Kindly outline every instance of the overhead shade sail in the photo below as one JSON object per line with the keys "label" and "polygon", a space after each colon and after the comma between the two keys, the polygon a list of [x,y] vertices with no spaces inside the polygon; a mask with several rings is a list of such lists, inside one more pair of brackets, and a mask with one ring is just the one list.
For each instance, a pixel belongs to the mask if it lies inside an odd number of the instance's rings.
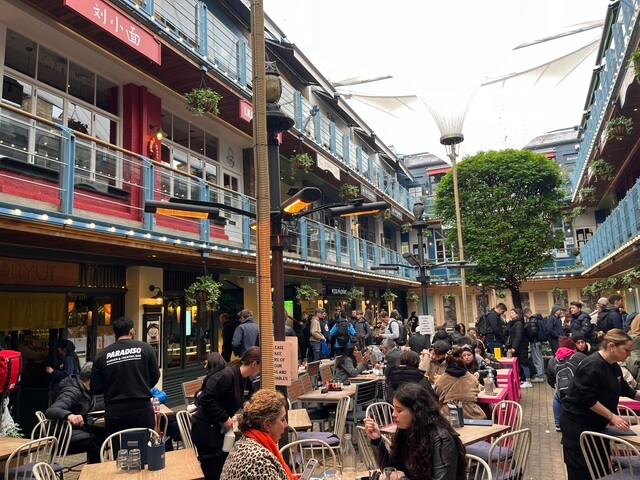
{"label": "overhead shade sail", "polygon": [[60,328],[64,328],[66,324],[66,317],[67,309],[65,293],[36,293],[0,292],[0,330],[8,331],[13,330],[26,330]]}

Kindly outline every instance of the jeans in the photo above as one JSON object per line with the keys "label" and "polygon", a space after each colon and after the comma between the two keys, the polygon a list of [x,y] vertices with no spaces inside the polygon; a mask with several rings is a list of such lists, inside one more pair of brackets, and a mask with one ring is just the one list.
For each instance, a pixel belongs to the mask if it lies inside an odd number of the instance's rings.
{"label": "jeans", "polygon": [[560,417],[562,405],[557,393],[556,391],[553,396],[553,410],[554,422],[556,427],[559,427],[560,423]]}
{"label": "jeans", "polygon": [[532,361],[536,371],[536,376],[544,376],[544,363],[541,352],[541,342],[531,342],[530,345],[531,355]]}
{"label": "jeans", "polygon": [[313,352],[313,361],[317,361],[321,360],[321,342],[317,341],[319,342],[310,342],[310,345]]}

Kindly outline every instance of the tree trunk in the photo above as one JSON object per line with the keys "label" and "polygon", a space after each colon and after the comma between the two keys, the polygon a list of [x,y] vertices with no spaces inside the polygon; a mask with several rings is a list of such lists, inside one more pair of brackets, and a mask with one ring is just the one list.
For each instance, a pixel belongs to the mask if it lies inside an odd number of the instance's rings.
{"label": "tree trunk", "polygon": [[519,286],[517,285],[511,285],[508,287],[511,293],[514,308],[522,308],[522,304],[520,294]]}

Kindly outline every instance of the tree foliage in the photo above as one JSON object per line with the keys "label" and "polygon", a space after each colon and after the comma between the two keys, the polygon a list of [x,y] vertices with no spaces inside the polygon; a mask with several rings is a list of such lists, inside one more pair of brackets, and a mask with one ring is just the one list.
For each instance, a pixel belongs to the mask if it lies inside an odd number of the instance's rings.
{"label": "tree foliage", "polygon": [[[544,156],[527,150],[510,150],[482,152],[464,159],[458,164],[458,183],[465,258],[478,264],[480,268],[467,271],[467,279],[499,287],[509,288],[516,303],[519,303],[519,286],[530,276],[539,270],[553,258],[550,250],[561,246],[561,233],[556,233],[552,227],[560,217],[560,208],[563,195],[561,174],[557,164]],[[435,213],[443,218],[443,226],[452,226],[446,230],[446,240],[453,250],[457,250],[457,235],[452,172],[448,172],[441,180],[436,190]]]}

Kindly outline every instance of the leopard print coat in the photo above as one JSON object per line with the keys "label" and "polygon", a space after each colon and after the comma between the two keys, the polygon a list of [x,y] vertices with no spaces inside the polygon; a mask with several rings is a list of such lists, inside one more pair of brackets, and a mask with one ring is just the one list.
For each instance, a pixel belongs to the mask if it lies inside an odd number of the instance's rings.
{"label": "leopard print coat", "polygon": [[244,436],[235,443],[234,449],[229,455],[225,462],[221,476],[221,480],[288,480],[288,476],[276,456],[258,442]]}

